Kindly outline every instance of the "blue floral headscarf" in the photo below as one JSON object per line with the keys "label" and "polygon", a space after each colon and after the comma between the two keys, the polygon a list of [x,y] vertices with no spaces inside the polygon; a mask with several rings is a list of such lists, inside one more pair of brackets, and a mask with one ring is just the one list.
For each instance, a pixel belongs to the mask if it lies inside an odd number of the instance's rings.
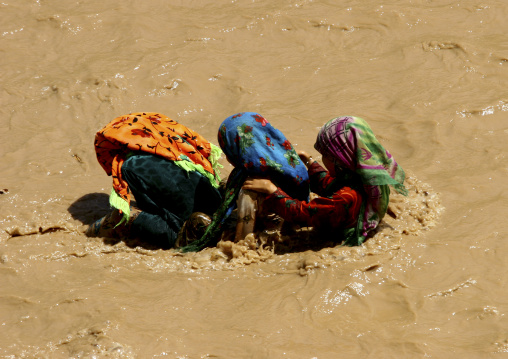
{"label": "blue floral headscarf", "polygon": [[309,187],[307,170],[291,144],[281,132],[273,127],[267,120],[257,113],[245,112],[228,117],[220,126],[218,136],[219,144],[228,159],[235,167],[232,175],[238,177],[257,176],[268,177],[278,186],[291,196],[303,200],[307,200],[309,195]]}
{"label": "blue floral headscarf", "polygon": [[213,220],[202,238],[183,248],[182,251],[198,251],[217,239],[221,233],[223,224],[235,207],[238,194],[245,180],[250,176],[256,176],[268,178],[290,196],[302,200],[308,201],[309,195],[309,179],[307,170],[291,144],[281,132],[275,128],[260,114],[252,112],[242,112],[226,118],[219,127],[218,140],[220,146],[231,164],[235,167],[228,179],[223,203],[214,215]]}

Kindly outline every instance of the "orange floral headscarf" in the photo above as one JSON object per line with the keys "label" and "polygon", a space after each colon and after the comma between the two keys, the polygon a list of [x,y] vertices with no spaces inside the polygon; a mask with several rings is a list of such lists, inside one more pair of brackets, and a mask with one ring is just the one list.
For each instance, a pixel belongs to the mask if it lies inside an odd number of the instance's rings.
{"label": "orange floral headscarf", "polygon": [[125,217],[129,215],[130,193],[127,182],[122,178],[121,168],[129,153],[139,151],[154,154],[175,162],[175,164],[187,171],[198,171],[210,180],[216,188],[220,179],[217,170],[218,163],[216,162],[221,153],[220,149],[212,144],[196,132],[162,114],[150,112],[138,112],[116,118],[97,133],[95,139],[95,148],[98,161],[108,175],[113,177],[113,189],[110,201],[112,206],[121,210]]}

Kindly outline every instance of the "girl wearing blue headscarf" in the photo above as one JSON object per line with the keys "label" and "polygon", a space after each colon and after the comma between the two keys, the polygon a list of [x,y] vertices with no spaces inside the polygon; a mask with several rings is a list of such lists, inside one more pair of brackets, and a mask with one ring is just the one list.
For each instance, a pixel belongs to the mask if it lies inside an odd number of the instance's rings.
{"label": "girl wearing blue headscarf", "polygon": [[309,176],[306,168],[291,144],[281,132],[275,128],[260,114],[252,112],[242,112],[226,118],[219,127],[218,142],[228,161],[235,167],[228,179],[222,204],[214,215],[211,223],[202,237],[188,245],[181,248],[183,252],[199,250],[217,241],[222,231],[226,220],[235,208],[239,192],[247,178],[252,177],[268,178],[278,187],[292,197],[306,202],[309,197]]}

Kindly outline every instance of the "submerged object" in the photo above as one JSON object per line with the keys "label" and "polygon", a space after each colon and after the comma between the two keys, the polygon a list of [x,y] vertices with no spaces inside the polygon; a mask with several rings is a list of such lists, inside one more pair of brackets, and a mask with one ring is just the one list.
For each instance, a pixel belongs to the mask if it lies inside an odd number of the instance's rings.
{"label": "submerged object", "polygon": [[256,214],[258,210],[258,194],[253,191],[241,189],[239,193],[237,201],[238,215],[237,226],[236,224],[235,242],[237,242],[244,239],[247,234],[254,232],[255,223],[256,219]]}

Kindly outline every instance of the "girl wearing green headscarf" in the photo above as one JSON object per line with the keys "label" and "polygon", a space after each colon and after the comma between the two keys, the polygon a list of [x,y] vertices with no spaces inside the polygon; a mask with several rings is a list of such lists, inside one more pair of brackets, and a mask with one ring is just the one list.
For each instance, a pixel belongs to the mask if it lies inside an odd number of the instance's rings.
{"label": "girl wearing green headscarf", "polygon": [[407,195],[407,191],[403,184],[405,177],[404,171],[397,163],[389,152],[379,143],[367,122],[361,118],[348,116],[335,118],[326,123],[320,130],[314,147],[323,157],[323,162],[327,170],[322,167],[305,152],[301,151],[298,154],[307,167],[312,191],[321,196],[308,202],[290,197],[268,179],[255,179],[246,181],[243,188],[267,194],[264,205],[281,216],[284,220],[305,226],[330,230],[338,235],[344,244],[352,246],[361,244],[371,232],[377,227],[387,211],[391,185],[399,193]]}

